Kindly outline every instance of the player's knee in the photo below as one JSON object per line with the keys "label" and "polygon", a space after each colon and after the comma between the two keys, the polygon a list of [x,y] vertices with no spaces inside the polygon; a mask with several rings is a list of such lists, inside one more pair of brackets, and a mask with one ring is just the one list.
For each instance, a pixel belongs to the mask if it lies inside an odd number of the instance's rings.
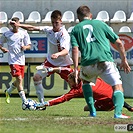
{"label": "player's knee", "polygon": [[36,76],[35,74],[33,78],[34,84],[35,86],[41,84],[42,84],[42,79],[40,75],[36,74]]}
{"label": "player's knee", "polygon": [[39,74],[35,74],[33,77],[33,80],[34,82],[38,82],[42,80],[42,78]]}

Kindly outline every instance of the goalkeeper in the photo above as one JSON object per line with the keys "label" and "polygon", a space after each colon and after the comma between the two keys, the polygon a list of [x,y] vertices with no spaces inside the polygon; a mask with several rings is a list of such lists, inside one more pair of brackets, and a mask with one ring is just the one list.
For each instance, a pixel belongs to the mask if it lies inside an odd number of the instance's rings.
{"label": "goalkeeper", "polygon": [[[105,82],[100,78],[97,78],[97,80],[95,86],[92,85],[93,92],[95,103],[96,104],[94,104],[97,111],[110,111],[114,109],[113,100],[112,102],[112,97],[113,91],[111,86]],[[74,74],[72,73],[68,75],[68,83],[70,87],[71,88],[69,92],[61,96],[48,101],[45,101],[44,104],[39,103],[37,106],[39,108],[46,106],[51,106],[55,105],[71,100],[73,98],[84,97],[83,94],[82,87],[82,83],[80,79],[78,79],[78,84],[75,88],[75,81]],[[124,103],[123,107],[124,107],[128,110],[132,112],[133,112],[133,107],[132,107],[125,102]],[[53,68],[53,72],[57,72],[61,70],[65,70],[67,68],[63,67],[59,68],[57,67]],[[89,111],[89,109],[87,105],[84,107],[84,111]],[[44,72],[48,72],[50,68],[43,68]],[[38,66],[37,68],[39,68]]]}

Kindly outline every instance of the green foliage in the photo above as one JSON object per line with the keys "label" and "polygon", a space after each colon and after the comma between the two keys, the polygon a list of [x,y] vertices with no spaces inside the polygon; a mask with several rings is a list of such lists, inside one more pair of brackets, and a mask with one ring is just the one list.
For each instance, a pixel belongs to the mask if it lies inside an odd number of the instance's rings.
{"label": "green foliage", "polygon": [[[111,133],[115,132],[114,129],[114,125],[117,124],[132,124],[132,118],[128,119],[114,119],[113,116],[113,111],[109,112],[97,112],[97,117],[95,118],[89,118],[88,116],[89,112],[84,112],[83,109],[85,105],[85,101],[84,98],[76,98],[71,100],[71,101],[60,104],[55,106],[47,107],[47,109],[43,111],[25,111],[21,109],[21,99],[19,98],[15,98],[11,97],[11,101],[10,105],[5,103],[5,98],[1,97],[3,98],[0,98],[0,106],[1,104],[0,111],[0,132],[7,133],[90,133]],[[123,113],[124,113],[131,116],[133,112],[130,112],[125,109],[123,109]],[[127,102],[131,104],[132,99],[126,99]],[[36,98],[32,98],[33,100],[37,100]],[[47,101],[51,98],[46,98]]]}

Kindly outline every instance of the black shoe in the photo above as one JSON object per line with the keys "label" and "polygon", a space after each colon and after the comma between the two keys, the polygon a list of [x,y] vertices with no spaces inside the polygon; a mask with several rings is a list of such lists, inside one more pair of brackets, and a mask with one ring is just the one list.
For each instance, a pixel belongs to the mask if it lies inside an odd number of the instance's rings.
{"label": "black shoe", "polygon": [[133,107],[129,108],[128,107],[128,111],[133,112]]}

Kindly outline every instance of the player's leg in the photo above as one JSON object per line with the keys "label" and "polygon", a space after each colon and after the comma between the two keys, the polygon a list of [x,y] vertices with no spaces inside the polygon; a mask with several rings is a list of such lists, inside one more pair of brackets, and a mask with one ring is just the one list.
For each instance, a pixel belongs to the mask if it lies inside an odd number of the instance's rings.
{"label": "player's leg", "polygon": [[[107,99],[103,100],[98,101],[98,99],[95,103],[96,112],[97,111],[112,111],[114,109],[114,105],[112,99],[108,100],[110,99],[105,100]],[[129,111],[133,112],[133,107],[128,104],[129,103],[124,102],[124,106],[123,107],[127,109]],[[88,105],[87,105],[84,107],[84,111],[89,111]]]}
{"label": "player's leg", "polygon": [[57,72],[57,73],[61,71],[61,67],[53,67],[55,66],[51,67],[46,66],[42,65],[39,65],[41,66],[37,66],[36,69],[37,71],[41,71],[40,70],[44,73],[53,72]]}
{"label": "player's leg", "polygon": [[123,113],[121,112],[124,104],[124,96],[122,91],[118,90],[115,89],[118,88],[118,84],[117,86],[113,86],[114,90],[113,96],[113,100],[115,108],[114,114],[115,116],[119,116]]}
{"label": "player's leg", "polygon": [[24,66],[20,65],[10,65],[10,66],[12,77],[15,77],[16,79],[12,84],[9,89],[7,89],[5,93],[6,95],[6,102],[9,103],[10,103],[10,95],[12,91],[16,88],[17,88],[20,96],[23,102],[24,101],[26,100],[25,93],[23,89],[22,82],[23,82],[24,74]]}
{"label": "player's leg", "polygon": [[51,100],[52,101],[44,101],[44,93],[43,89],[44,91],[42,84],[42,79],[47,76],[51,74],[56,72],[59,73],[61,72],[61,67],[55,67],[50,64],[51,63],[47,63],[44,65],[47,65],[42,68],[44,69],[40,69],[41,67],[39,68],[38,66],[38,70],[34,77],[33,76],[34,85],[36,89],[36,93],[39,100],[39,103],[36,104],[36,108],[38,109],[43,108],[47,106],[50,106],[58,104],[65,101],[64,96],[59,97]]}
{"label": "player's leg", "polygon": [[[94,84],[96,80],[97,75],[99,74],[99,70],[97,70],[97,64],[88,66],[83,67],[83,65],[80,70],[80,76],[83,82],[82,88],[83,90],[83,92],[85,99],[90,111],[90,116],[96,116],[96,110],[94,105],[94,101],[92,88],[91,85],[95,85]],[[90,81],[92,82],[89,82]]]}
{"label": "player's leg", "polygon": [[37,73],[35,74],[33,78],[34,84],[36,91],[37,96],[40,103],[37,104],[38,108],[40,106],[42,106],[47,103],[45,102],[44,101],[44,89],[42,85],[42,80],[43,78],[48,76],[56,72],[57,72],[57,73],[61,71],[61,67],[56,67],[49,62],[47,60],[47,58],[41,66],[37,66],[36,69],[37,69]]}
{"label": "player's leg", "polygon": [[[68,80],[68,76],[73,70],[73,69],[69,67],[71,66],[61,67],[56,67],[51,64],[47,62],[45,65],[47,66],[45,67],[47,70],[45,72],[49,74],[56,73],[58,73],[62,79],[66,80],[67,82]],[[74,93],[71,93],[72,91],[71,89],[70,93],[65,94],[65,95],[62,96],[51,100],[44,103],[47,107],[48,104],[50,106],[58,104],[66,101],[74,97]],[[45,74],[44,71],[44,68],[43,71],[44,75]],[[41,107],[43,104],[40,104]]]}
{"label": "player's leg", "polygon": [[124,97],[122,85],[122,81],[120,80],[121,78],[117,68],[116,69],[116,65],[112,62],[107,62],[105,63],[107,67],[105,71],[100,75],[103,80],[112,86],[114,92],[113,93],[113,101],[115,109],[114,110],[114,118],[130,118],[127,116],[122,115],[122,110],[124,103]]}
{"label": "player's leg", "polygon": [[48,76],[49,75],[48,72],[46,68],[51,66],[53,64],[50,64],[46,59],[43,64],[39,66],[36,67],[37,71],[35,75],[33,77],[34,86],[36,90],[36,94],[40,103],[44,103],[44,89],[42,85],[42,79]]}
{"label": "player's leg", "polygon": [[16,77],[16,86],[20,97],[23,103],[24,102],[27,100],[25,94],[23,87],[23,83],[24,73],[24,67],[26,66],[16,65],[16,68],[18,68],[18,70],[15,77]]}
{"label": "player's leg", "polygon": [[[14,81],[10,86],[9,88],[5,90],[5,92],[6,100],[5,98],[6,103],[10,103],[10,97],[11,93],[15,88],[16,90],[16,81]],[[13,77],[15,73],[14,74],[13,69],[16,70],[15,66],[11,65],[10,64],[11,73],[12,77]]]}
{"label": "player's leg", "polygon": [[[44,103],[44,89],[42,85],[42,79],[43,79],[43,77],[46,77],[47,75],[46,73],[44,74],[44,73],[42,73],[42,71],[39,71],[33,76],[34,86],[36,90],[36,94],[40,103]],[[44,76],[42,77],[42,76]]]}
{"label": "player's leg", "polygon": [[12,91],[16,89],[16,85],[15,80],[10,86],[9,88],[5,90],[6,100],[5,98],[6,102],[6,103],[10,103],[10,96],[12,92]]}
{"label": "player's leg", "polygon": [[23,89],[23,84],[22,86],[23,82],[23,79],[21,75],[19,76],[17,76],[16,79],[16,84],[18,91],[18,93],[23,103],[24,102],[27,100],[25,94],[24,90]]}
{"label": "player's leg", "polygon": [[124,102],[124,106],[123,107],[132,112],[133,112],[133,107],[131,106],[126,102]]}
{"label": "player's leg", "polygon": [[84,83],[82,87],[84,96],[87,104],[89,108],[90,112],[90,116],[91,116],[95,117],[96,115],[96,110],[94,106],[93,92],[90,84],[88,83]]}
{"label": "player's leg", "polygon": [[7,94],[11,94],[16,88],[16,81],[14,81],[6,91],[9,93]]}
{"label": "player's leg", "polygon": [[36,68],[38,71],[42,71],[44,73],[52,73],[50,72],[54,73],[58,73],[61,77],[63,79],[67,81],[68,81],[68,76],[72,71],[73,73],[73,69],[71,68],[69,67],[71,66],[67,66],[59,67],[54,66],[48,62],[44,65],[38,66]]}

